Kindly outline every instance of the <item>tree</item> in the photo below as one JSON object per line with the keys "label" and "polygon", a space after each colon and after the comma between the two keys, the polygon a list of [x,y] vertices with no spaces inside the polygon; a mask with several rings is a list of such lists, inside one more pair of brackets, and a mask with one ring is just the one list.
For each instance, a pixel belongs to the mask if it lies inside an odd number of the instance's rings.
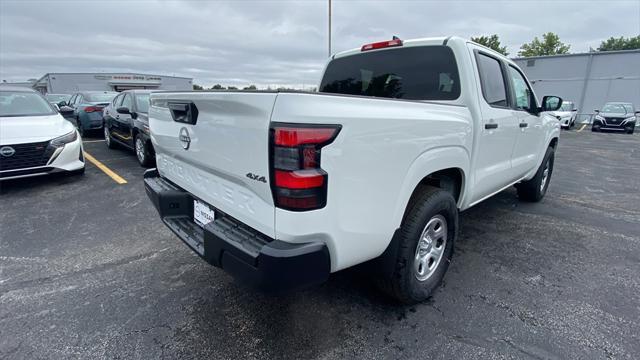
{"label": "tree", "polygon": [[203,87],[202,86],[197,84],[193,84],[193,90],[203,90]]}
{"label": "tree", "polygon": [[600,51],[630,50],[635,49],[640,49],[640,35],[637,36],[626,38],[623,37],[617,38],[612,37],[604,41],[603,40],[597,50]]}
{"label": "tree", "polygon": [[471,37],[471,41],[478,43],[494,50],[506,56],[509,54],[506,46],[501,46],[501,43],[497,34],[492,34],[494,35],[487,36]]}
{"label": "tree", "polygon": [[216,84],[210,89],[215,90],[224,90],[225,88],[225,87],[219,84]]}
{"label": "tree", "polygon": [[230,90],[238,90],[238,88],[234,86],[228,86],[227,89]]}
{"label": "tree", "polygon": [[249,85],[251,86],[244,87],[243,90],[255,90],[258,88],[254,85]]}
{"label": "tree", "polygon": [[526,43],[521,46],[518,55],[522,57],[541,56],[561,54],[568,54],[570,46],[561,42],[558,35],[551,32],[549,32],[542,35],[543,40],[541,42],[536,36],[531,43]]}

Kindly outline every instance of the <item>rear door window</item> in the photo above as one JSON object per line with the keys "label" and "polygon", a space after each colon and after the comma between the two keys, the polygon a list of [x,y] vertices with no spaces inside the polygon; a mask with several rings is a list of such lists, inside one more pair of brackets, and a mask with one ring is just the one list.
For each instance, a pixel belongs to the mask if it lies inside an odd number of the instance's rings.
{"label": "rear door window", "polygon": [[477,60],[481,83],[482,92],[485,99],[489,105],[499,107],[508,107],[506,84],[503,74],[500,62],[494,58],[477,52]]}
{"label": "rear door window", "polygon": [[328,65],[320,85],[320,92],[415,100],[456,100],[460,95],[460,81],[455,56],[449,47],[439,45],[437,46],[420,46],[365,52],[332,60]]}

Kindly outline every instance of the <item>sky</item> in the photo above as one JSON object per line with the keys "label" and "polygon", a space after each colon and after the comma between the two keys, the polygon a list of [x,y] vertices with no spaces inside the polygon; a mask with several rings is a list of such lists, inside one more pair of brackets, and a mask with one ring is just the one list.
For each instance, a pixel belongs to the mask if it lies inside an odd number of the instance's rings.
{"label": "sky", "polygon": [[[11,82],[37,78],[49,72],[126,72],[193,77],[194,83],[209,87],[216,83],[241,87],[256,84],[259,88],[284,86],[308,88],[317,84],[328,56],[328,0],[288,1],[220,1],[104,0],[70,1],[0,0],[0,79]],[[521,44],[550,31],[557,33],[562,41],[571,45],[570,52],[587,52],[609,37],[640,35],[640,0],[620,1],[363,1],[332,0],[332,49],[334,53],[397,36],[403,39],[455,35],[464,37],[497,34],[512,56],[516,55]]]}

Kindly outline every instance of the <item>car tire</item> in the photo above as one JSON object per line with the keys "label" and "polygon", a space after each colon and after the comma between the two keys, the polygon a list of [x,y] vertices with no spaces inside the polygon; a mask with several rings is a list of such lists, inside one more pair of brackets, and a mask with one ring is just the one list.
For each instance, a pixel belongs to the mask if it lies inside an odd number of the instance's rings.
{"label": "car tire", "polygon": [[597,132],[600,130],[597,128],[592,126],[591,129],[592,132]]}
{"label": "car tire", "polygon": [[84,138],[85,134],[85,132],[81,122],[79,118],[77,118],[76,121],[77,128],[79,133],[82,138]]}
{"label": "car tire", "polygon": [[110,134],[108,127],[105,124],[103,127],[103,131],[105,143],[108,148],[110,149],[114,149],[116,146]]}
{"label": "car tire", "polygon": [[542,162],[535,175],[532,179],[520,183],[516,185],[518,196],[520,200],[530,202],[539,202],[545,195],[549,185],[553,171],[553,168],[555,156],[555,151],[553,147],[549,145]]}
{"label": "car tire", "polygon": [[630,129],[632,130],[627,131],[628,134],[633,134],[635,129]]}
{"label": "car tire", "polygon": [[134,138],[134,150],[136,154],[136,158],[141,166],[146,168],[150,167],[152,161],[152,157],[149,150],[147,145],[144,141],[140,136],[136,134]]}
{"label": "car tire", "polygon": [[400,227],[394,236],[389,249],[383,255],[382,262],[390,265],[390,271],[376,279],[380,289],[398,301],[409,304],[421,302],[427,299],[441,283],[448,268],[453,252],[453,246],[457,235],[458,223],[458,212],[456,203],[451,193],[438,188],[427,186],[417,196],[416,200],[411,202],[411,207]]}

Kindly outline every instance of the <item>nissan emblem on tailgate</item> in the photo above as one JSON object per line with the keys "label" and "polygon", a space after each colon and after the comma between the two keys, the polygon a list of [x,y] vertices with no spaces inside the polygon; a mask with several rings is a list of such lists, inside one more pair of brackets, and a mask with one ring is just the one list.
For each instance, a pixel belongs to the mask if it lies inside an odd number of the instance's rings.
{"label": "nissan emblem on tailgate", "polygon": [[185,150],[188,150],[191,140],[188,131],[186,127],[182,127],[180,130],[179,135],[179,141],[181,142],[182,146]]}

